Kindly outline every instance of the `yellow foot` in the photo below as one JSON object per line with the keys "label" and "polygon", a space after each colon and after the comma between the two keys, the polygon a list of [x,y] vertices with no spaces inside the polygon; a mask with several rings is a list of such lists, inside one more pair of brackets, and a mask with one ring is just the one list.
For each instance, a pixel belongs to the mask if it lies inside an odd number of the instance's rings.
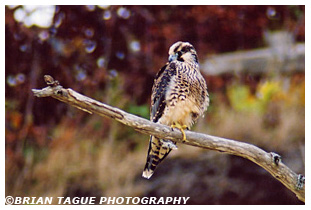
{"label": "yellow foot", "polygon": [[188,128],[186,125],[180,125],[179,123],[175,123],[171,125],[171,127],[172,129],[177,128],[182,132],[183,139],[181,140],[186,141],[186,135],[184,131],[184,130]]}

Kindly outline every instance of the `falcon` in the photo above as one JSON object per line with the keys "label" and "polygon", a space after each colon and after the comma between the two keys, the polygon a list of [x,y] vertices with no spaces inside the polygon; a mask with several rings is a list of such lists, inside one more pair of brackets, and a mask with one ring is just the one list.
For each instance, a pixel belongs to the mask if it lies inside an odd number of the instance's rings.
{"label": "falcon", "polygon": [[[178,41],[171,46],[169,50],[169,57],[168,61],[160,70],[156,75],[152,89],[151,101],[150,120],[153,122],[171,126],[172,129],[177,128],[182,132],[183,140],[186,140],[184,129],[189,129],[206,110],[209,105],[209,96],[205,80],[200,72],[197,54],[195,49],[190,43]],[[169,153],[173,149],[177,149],[176,142],[151,136],[150,138],[146,164],[142,176],[148,179],[152,176],[156,168]]]}

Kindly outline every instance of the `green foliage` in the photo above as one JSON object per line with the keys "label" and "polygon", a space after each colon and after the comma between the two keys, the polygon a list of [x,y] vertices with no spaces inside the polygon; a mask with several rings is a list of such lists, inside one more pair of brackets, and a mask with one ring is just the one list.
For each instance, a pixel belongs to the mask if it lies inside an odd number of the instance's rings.
{"label": "green foliage", "polygon": [[[277,80],[274,79],[261,82],[257,87],[255,93],[251,93],[250,87],[246,85],[240,84],[235,84],[228,87],[227,92],[228,97],[231,105],[234,109],[238,111],[255,112],[261,114],[263,114],[271,103],[279,103],[281,102],[285,105],[289,106],[294,104],[296,105],[301,104],[301,99],[304,98],[304,83],[300,84],[295,84],[290,88],[286,88],[286,80]],[[305,102],[303,100],[302,104]]]}
{"label": "green foliage", "polygon": [[251,112],[255,111],[256,112],[262,109],[260,100],[256,100],[256,98],[252,95],[248,86],[244,85],[233,85],[228,87],[228,91],[227,92],[230,103],[233,108],[238,111],[246,111]]}
{"label": "green foliage", "polygon": [[149,119],[149,114],[150,116],[149,110],[149,106],[147,105],[139,105],[141,106],[130,104],[132,105],[129,105],[127,110],[128,112],[133,114],[136,115],[140,116],[144,118]]}

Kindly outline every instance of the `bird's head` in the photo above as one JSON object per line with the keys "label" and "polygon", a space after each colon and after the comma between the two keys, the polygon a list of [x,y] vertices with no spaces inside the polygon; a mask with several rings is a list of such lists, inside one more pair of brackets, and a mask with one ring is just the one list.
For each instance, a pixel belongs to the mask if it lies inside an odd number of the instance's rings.
{"label": "bird's head", "polygon": [[195,63],[193,62],[198,63],[198,60],[196,51],[191,43],[178,41],[171,46],[169,50],[169,62],[171,62],[175,60],[182,62]]}

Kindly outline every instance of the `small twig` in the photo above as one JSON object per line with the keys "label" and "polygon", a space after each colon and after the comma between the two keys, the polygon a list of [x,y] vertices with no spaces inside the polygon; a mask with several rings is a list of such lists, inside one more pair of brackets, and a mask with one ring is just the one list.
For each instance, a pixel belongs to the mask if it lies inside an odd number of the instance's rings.
{"label": "small twig", "polygon": [[200,133],[185,131],[187,138],[186,142],[182,140],[182,133],[177,129],[173,130],[168,126],[152,122],[119,109],[105,104],[80,94],[70,89],[65,89],[56,81],[50,76],[45,76],[45,81],[49,86],[42,89],[31,89],[36,97],[52,97],[66,103],[78,108],[91,114],[93,113],[114,119],[124,124],[133,128],[139,132],[165,139],[172,140],[189,145],[226,153],[242,157],[252,161],[263,168],[290,190],[295,193],[299,200],[305,202],[305,187],[304,185],[305,179],[302,175],[298,175],[281,162],[281,156],[273,152],[269,153],[251,144]]}

